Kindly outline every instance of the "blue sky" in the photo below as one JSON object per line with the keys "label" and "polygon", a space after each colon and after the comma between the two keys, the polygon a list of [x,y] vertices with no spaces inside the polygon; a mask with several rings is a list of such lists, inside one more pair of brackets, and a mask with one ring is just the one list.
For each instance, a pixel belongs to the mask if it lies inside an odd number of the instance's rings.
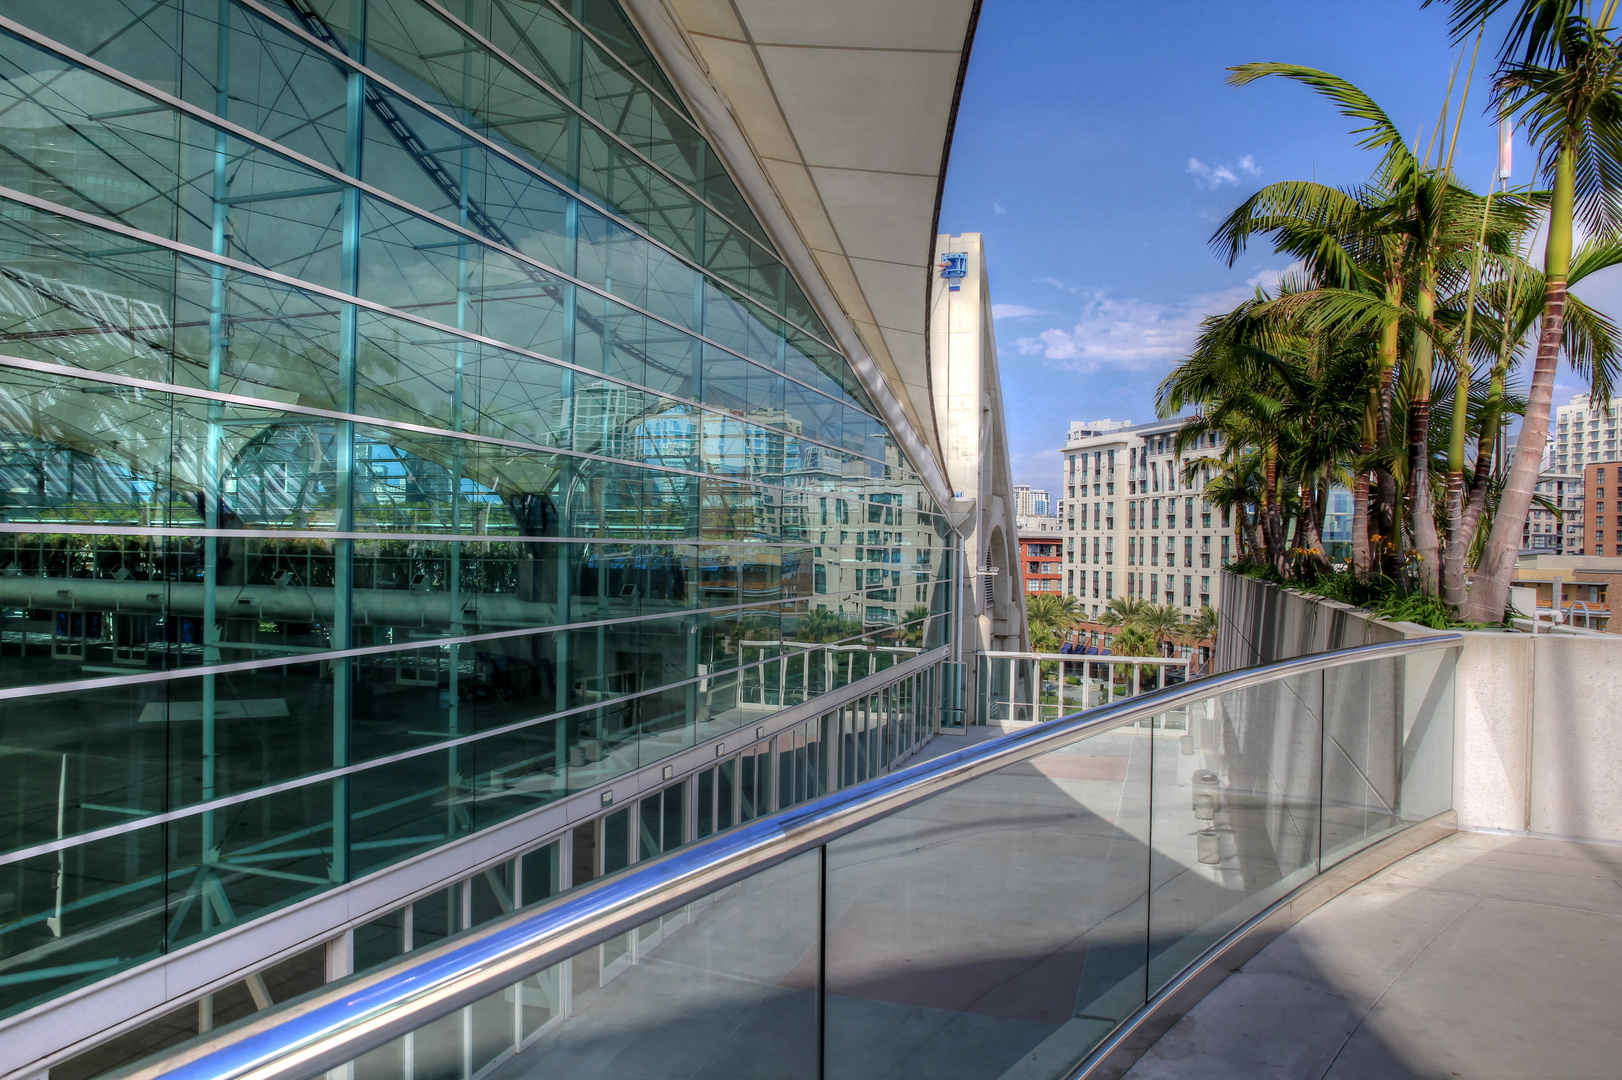
{"label": "blue sky", "polygon": [[[1070,420],[1151,420],[1155,386],[1187,347],[1202,315],[1226,309],[1288,266],[1264,241],[1229,268],[1206,244],[1217,223],[1259,187],[1275,180],[1307,177],[1343,186],[1365,179],[1374,163],[1327,100],[1292,82],[1270,78],[1240,89],[1225,85],[1226,67],[1249,61],[1283,61],[1316,66],[1347,78],[1375,98],[1404,132],[1430,140],[1456,53],[1448,44],[1443,7],[1420,9],[1419,0],[1292,0],[1168,0],[1146,5],[1099,0],[985,0],[954,137],[941,215],[941,231],[985,235],[1015,482],[1057,490],[1060,447]],[[1495,162],[1496,127],[1483,111],[1494,40],[1484,43],[1454,162],[1463,180],[1481,191]],[[1622,270],[1611,270],[1574,290],[1613,316],[1622,311]],[[1535,166],[1532,152],[1517,144],[1514,183],[1525,183]],[[1564,370],[1554,396],[1557,406],[1582,387]]]}

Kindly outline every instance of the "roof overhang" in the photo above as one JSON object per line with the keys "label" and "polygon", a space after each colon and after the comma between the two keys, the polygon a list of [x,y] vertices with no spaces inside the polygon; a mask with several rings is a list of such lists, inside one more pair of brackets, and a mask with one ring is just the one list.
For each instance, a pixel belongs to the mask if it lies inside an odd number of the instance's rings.
{"label": "roof overhang", "polygon": [[930,390],[927,323],[938,209],[956,109],[981,0],[623,0],[639,28],[734,173],[734,177],[870,392],[893,433],[939,499],[949,494]]}

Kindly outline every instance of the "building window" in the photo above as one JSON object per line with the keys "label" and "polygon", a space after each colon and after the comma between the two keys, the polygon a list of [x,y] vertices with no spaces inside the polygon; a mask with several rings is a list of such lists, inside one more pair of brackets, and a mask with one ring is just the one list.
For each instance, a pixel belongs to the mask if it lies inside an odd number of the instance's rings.
{"label": "building window", "polygon": [[1104,576],[1105,586],[1105,591],[1104,598],[1107,600],[1113,598],[1113,573],[1109,572],[1105,572]]}
{"label": "building window", "polygon": [[1183,606],[1187,607],[1192,605],[1192,599],[1193,577],[1185,574],[1184,582]]}
{"label": "building window", "polygon": [[1151,538],[1151,565],[1159,566],[1159,555],[1160,539],[1157,535],[1156,537]]}
{"label": "building window", "polygon": [[1092,573],[1092,593],[1094,600],[1100,597],[1100,574],[1097,570]]}
{"label": "building window", "polygon": [[1229,563],[1230,555],[1230,536],[1224,535],[1221,539],[1221,564],[1225,566]]}
{"label": "building window", "polygon": [[1188,536],[1184,538],[1184,566],[1192,569],[1193,563],[1193,536]]}

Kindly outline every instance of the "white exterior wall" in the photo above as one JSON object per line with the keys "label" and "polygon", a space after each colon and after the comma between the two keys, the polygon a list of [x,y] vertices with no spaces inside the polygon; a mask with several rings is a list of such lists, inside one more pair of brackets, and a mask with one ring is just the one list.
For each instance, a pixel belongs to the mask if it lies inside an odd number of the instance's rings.
{"label": "white exterior wall", "polygon": [[953,522],[964,539],[959,606],[963,655],[979,650],[1023,651],[1028,645],[1013,484],[1009,464],[989,286],[981,234],[966,233],[959,236],[939,235],[936,241],[937,265],[949,253],[965,254],[964,276],[947,278],[938,267],[932,279],[929,362],[935,422],[941,434],[946,474],[952,493],[950,505]]}

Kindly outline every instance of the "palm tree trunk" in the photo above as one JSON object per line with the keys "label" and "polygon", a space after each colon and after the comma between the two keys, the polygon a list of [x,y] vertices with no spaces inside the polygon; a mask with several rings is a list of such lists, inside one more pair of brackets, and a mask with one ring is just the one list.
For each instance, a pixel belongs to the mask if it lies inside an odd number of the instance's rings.
{"label": "palm tree trunk", "polygon": [[1500,623],[1507,607],[1509,587],[1542,460],[1548,428],[1557,363],[1563,340],[1564,320],[1572,244],[1575,167],[1575,152],[1567,145],[1558,153],[1545,252],[1545,291],[1539,340],[1526,412],[1522,422],[1514,459],[1502,492],[1485,553],[1460,615],[1469,621]]}
{"label": "palm tree trunk", "polygon": [[1320,519],[1321,502],[1316,479],[1302,481],[1301,487],[1302,511],[1299,518],[1298,531],[1300,538],[1299,546],[1308,552],[1308,560],[1319,573],[1331,573],[1333,568],[1324,550],[1321,534]]}
{"label": "palm tree trunk", "polygon": [[1286,548],[1278,495],[1280,478],[1279,474],[1276,447],[1271,445],[1265,450],[1264,469],[1264,505],[1262,509],[1262,528],[1268,556],[1278,574],[1282,577],[1288,577],[1288,553]]}
{"label": "palm tree trunk", "polygon": [[1506,330],[1502,356],[1491,373],[1486,406],[1483,413],[1479,432],[1474,477],[1466,500],[1461,526],[1464,548],[1468,549],[1475,535],[1485,508],[1490,487],[1501,422],[1502,403],[1509,356],[1514,346]]}
{"label": "palm tree trunk", "polygon": [[[1368,580],[1371,564],[1370,525],[1370,480],[1368,472],[1360,471],[1355,476],[1353,488],[1352,565],[1354,575],[1358,581]],[[1359,452],[1364,459],[1373,451],[1379,430],[1380,390],[1377,383],[1370,387],[1364,415]]]}
{"label": "palm tree trunk", "polygon": [[[1352,548],[1352,569],[1357,580],[1362,581],[1368,579],[1370,566],[1369,529],[1369,505],[1370,487],[1368,473],[1358,473],[1354,481],[1353,495]],[[1367,453],[1369,448],[1365,445],[1363,452]]]}
{"label": "palm tree trunk", "polygon": [[[1375,526],[1381,539],[1377,550],[1383,575],[1394,579],[1401,575],[1403,566],[1401,551],[1401,526],[1396,479],[1387,469],[1379,468],[1375,474],[1377,498],[1374,508]],[[1392,440],[1392,419],[1396,364],[1400,346],[1400,325],[1394,319],[1382,328],[1378,354],[1379,374],[1379,410],[1377,420],[1377,448],[1390,447]],[[1394,306],[1401,305],[1403,284],[1401,277],[1391,277],[1386,283],[1386,301]]]}
{"label": "palm tree trunk", "polygon": [[1456,609],[1464,603],[1467,587],[1464,571],[1465,557],[1472,533],[1464,530],[1465,506],[1463,466],[1466,448],[1469,395],[1472,374],[1470,356],[1474,311],[1487,226],[1494,192],[1490,186],[1484,201],[1481,228],[1477,238],[1466,299],[1464,325],[1455,356],[1455,395],[1449,445],[1445,516],[1445,548],[1442,570],[1442,596],[1445,603]]}
{"label": "palm tree trunk", "polygon": [[[1409,408],[1409,478],[1411,521],[1419,561],[1418,572],[1420,589],[1435,595],[1439,589],[1440,561],[1440,542],[1436,527],[1429,472],[1429,433],[1434,347],[1432,339],[1420,329],[1415,329],[1413,348],[1413,396]],[[1419,289],[1417,313],[1428,324],[1434,316],[1436,283],[1434,270],[1427,266]]]}

